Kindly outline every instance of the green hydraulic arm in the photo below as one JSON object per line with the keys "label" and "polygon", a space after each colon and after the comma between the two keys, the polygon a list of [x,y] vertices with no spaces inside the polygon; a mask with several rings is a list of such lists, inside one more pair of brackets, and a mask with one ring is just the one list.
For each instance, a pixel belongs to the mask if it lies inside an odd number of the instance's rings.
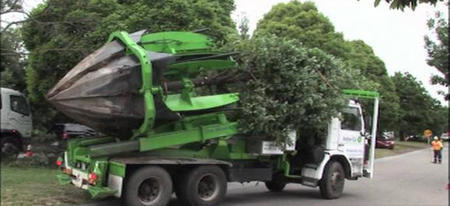
{"label": "green hydraulic arm", "polygon": [[127,32],[115,32],[110,35],[108,42],[118,39],[126,46],[127,50],[133,54],[139,59],[141,66],[142,82],[142,86],[139,92],[144,96],[145,105],[145,112],[144,121],[140,128],[136,131],[134,131],[133,138],[144,135],[149,129],[153,127],[155,118],[156,111],[155,110],[153,94],[161,90],[159,89],[161,88],[153,87],[152,80],[152,66],[147,55],[147,52],[134,41],[131,38]]}

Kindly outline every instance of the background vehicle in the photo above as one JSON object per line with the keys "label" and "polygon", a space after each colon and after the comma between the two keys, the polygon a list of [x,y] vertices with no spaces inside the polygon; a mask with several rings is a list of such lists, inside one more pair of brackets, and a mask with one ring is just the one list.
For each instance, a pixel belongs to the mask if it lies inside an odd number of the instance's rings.
{"label": "background vehicle", "polygon": [[15,90],[10,89],[6,88],[1,88],[1,97],[0,101],[1,113],[1,147],[2,155],[9,155],[16,154],[23,149],[23,145],[26,140],[25,138],[30,138],[32,130],[32,118],[28,102],[23,94]]}
{"label": "background vehicle", "polygon": [[449,139],[449,134],[448,136],[449,132],[444,132],[446,133],[442,133],[442,135],[440,137],[442,141],[448,141]]}
{"label": "background vehicle", "polygon": [[383,148],[394,149],[395,145],[395,141],[393,135],[388,134],[384,133],[382,134],[377,136],[376,141],[376,148]]}
{"label": "background vehicle", "polygon": [[423,142],[427,142],[427,138],[423,135],[412,135],[406,140],[409,141]]}
{"label": "background vehicle", "polygon": [[73,123],[58,123],[53,125],[49,131],[49,133],[51,133],[55,134],[58,139],[63,140],[74,138],[87,137],[96,135],[100,135],[94,130],[84,125]]}
{"label": "background vehicle", "polygon": [[[287,183],[297,183],[312,187],[319,187],[322,197],[329,199],[339,198],[343,192],[345,179],[356,180],[361,177],[373,177],[375,142],[378,114],[378,93],[358,90],[343,90],[342,94],[350,97],[347,107],[341,112],[342,118],[332,118],[323,137],[314,138],[317,134],[297,136],[297,132],[291,129],[285,143],[278,143],[265,139],[264,135],[248,137],[238,132],[238,121],[232,121],[227,109],[239,101],[239,95],[234,93],[200,96],[193,92],[194,87],[205,85],[204,80],[193,79],[202,71],[231,69],[236,67],[234,60],[227,54],[212,51],[210,39],[201,34],[186,32],[165,32],[152,34],[117,32],[111,35],[109,43],[87,57],[70,71],[46,96],[51,104],[71,118],[111,135],[106,137],[84,138],[69,140],[66,152],[57,162],[61,171],[57,178],[61,184],[71,184],[88,191],[95,198],[112,196],[121,197],[126,205],[166,205],[174,192],[184,205],[216,205],[224,198],[228,182],[264,181],[269,191],[281,192]],[[358,98],[374,99],[374,110],[370,143],[370,147],[365,148],[365,130],[363,113]],[[172,81],[166,84],[160,82],[168,79]]]}

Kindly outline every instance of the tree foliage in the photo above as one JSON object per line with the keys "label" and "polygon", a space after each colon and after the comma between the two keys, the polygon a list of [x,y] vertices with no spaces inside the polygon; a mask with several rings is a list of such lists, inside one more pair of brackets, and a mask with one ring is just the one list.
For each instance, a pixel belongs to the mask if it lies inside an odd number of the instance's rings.
{"label": "tree foliage", "polygon": [[286,4],[282,3],[277,5],[272,8],[257,25],[256,36],[272,35],[297,40],[307,47],[312,48],[318,48],[342,60],[346,66],[347,70],[354,74],[349,77],[353,83],[354,88],[372,90],[376,90],[381,93],[380,116],[380,130],[392,130],[398,116],[398,98],[396,97],[394,85],[388,75],[384,62],[376,56],[371,47],[360,40],[354,41],[346,41],[341,33],[336,32],[333,25],[328,18],[319,12],[314,3],[310,2],[303,3],[296,1],[292,1]]}
{"label": "tree foliage", "polygon": [[[444,0],[385,0],[385,2],[389,3],[391,9],[397,9],[404,10],[405,7],[408,7],[414,10],[418,5],[420,3],[426,3],[434,5],[439,1],[443,2],[442,1]],[[375,0],[375,1],[374,5],[377,6],[380,4],[381,0]]]}
{"label": "tree foliage", "polygon": [[[381,59],[377,57],[371,47],[360,40],[348,41],[346,43],[350,49],[346,56],[346,61],[348,68],[355,69],[361,72],[361,76],[365,76],[363,89],[376,90],[380,93],[380,102],[379,131],[390,131],[394,130],[397,119],[399,116],[399,100],[396,93],[394,84],[388,74],[384,63]],[[372,113],[370,105],[365,105],[366,108],[370,108],[368,113]],[[358,76],[353,78],[359,78]]]}
{"label": "tree foliage", "polygon": [[400,117],[397,125],[397,129],[401,136],[422,134],[425,129],[429,129],[433,131],[434,134],[439,134],[446,131],[448,126],[448,107],[442,107],[439,102],[431,97],[427,92],[420,82],[417,81],[415,77],[408,73],[396,73],[392,78],[393,81],[396,87],[396,92],[400,99]]}
{"label": "tree foliage", "polygon": [[[425,36],[425,47],[428,53],[427,63],[431,66],[438,70],[443,76],[435,75],[432,77],[431,81],[433,84],[440,85],[444,86],[448,88],[449,84],[449,29],[448,22],[443,18],[441,13],[437,13],[436,18],[428,20],[428,26],[431,31],[435,34],[436,38],[436,42],[432,40],[433,38],[429,36]],[[440,93],[446,96],[446,100],[450,100],[450,95],[446,92],[442,92]]]}
{"label": "tree foliage", "polygon": [[0,5],[0,14],[3,15],[8,13],[13,12],[17,10],[22,9],[22,4],[21,6],[22,1],[20,0],[3,0],[1,4]]}
{"label": "tree foliage", "polygon": [[183,30],[190,31],[205,28],[210,28],[204,32],[209,34],[218,42],[224,40],[227,34],[236,32],[234,23],[229,15],[234,8],[233,0],[220,1],[194,0],[170,0],[166,1],[160,0],[151,1],[138,0],[134,1],[128,0],[98,0],[94,1],[86,0],[75,1],[69,0],[48,0],[33,10],[28,19],[32,19],[23,25],[22,31],[26,48],[30,51],[29,58],[29,67],[27,71],[27,88],[31,102],[38,108],[48,107],[43,97],[51,87],[66,73],[84,57],[105,43],[110,33],[120,30],[132,32],[144,29],[150,32],[177,30]]}
{"label": "tree foliage", "polygon": [[308,2],[303,3],[296,1],[292,1],[288,3],[281,3],[274,6],[272,8],[268,13],[264,15],[263,19],[258,22],[255,35],[259,36],[264,35],[274,35],[291,39],[295,39],[301,42],[305,46],[311,48],[319,48],[324,51],[337,57],[342,57],[347,50],[345,47],[343,36],[341,33],[337,33],[329,19],[319,12],[314,3]]}
{"label": "tree foliage", "polygon": [[264,36],[242,41],[232,47],[241,52],[237,57],[241,73],[249,73],[251,78],[238,88],[241,95],[241,109],[239,121],[244,133],[267,136],[282,143],[290,128],[302,131],[314,129],[320,130],[325,129],[331,117],[335,116],[345,104],[344,98],[340,93],[340,89],[351,85],[351,82],[346,82],[348,73],[346,73],[343,64],[332,56],[318,49],[305,48],[298,40],[288,40],[274,36]]}
{"label": "tree foliage", "polygon": [[1,86],[3,87],[15,89],[23,92],[26,88],[25,79],[25,73],[26,59],[21,55],[22,45],[19,30],[9,29],[1,31],[0,58]]}

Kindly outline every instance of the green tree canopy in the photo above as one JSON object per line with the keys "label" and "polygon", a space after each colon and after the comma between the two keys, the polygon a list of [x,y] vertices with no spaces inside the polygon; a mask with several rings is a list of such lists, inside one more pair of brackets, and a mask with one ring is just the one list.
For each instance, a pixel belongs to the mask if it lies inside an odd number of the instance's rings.
{"label": "green tree canopy", "polygon": [[240,124],[244,132],[256,135],[265,135],[281,142],[287,135],[289,129],[298,129],[303,132],[314,129],[318,131],[325,129],[331,117],[335,116],[345,104],[344,98],[339,89],[352,85],[352,81],[347,81],[348,73],[344,67],[343,63],[332,56],[316,48],[306,48],[298,40],[288,40],[274,36],[264,36],[242,41],[232,47],[241,52],[236,58],[240,66],[240,73],[249,73],[250,77],[242,86],[236,87],[241,95],[241,110],[239,116]]}
{"label": "green tree canopy", "polygon": [[[428,25],[429,29],[436,35],[436,42],[432,40],[433,38],[429,36],[425,36],[425,47],[428,53],[427,63],[431,66],[438,70],[443,76],[434,75],[431,80],[433,84],[441,85],[448,88],[449,84],[449,29],[448,22],[443,18],[441,13],[437,13],[436,19],[428,19]],[[446,100],[450,100],[450,95],[446,92],[440,92],[446,96]]]}
{"label": "green tree canopy", "polygon": [[[379,127],[380,131],[393,131],[399,115],[399,100],[396,93],[394,84],[388,74],[384,62],[376,56],[372,48],[359,39],[355,41],[347,41],[346,43],[350,49],[346,56],[346,62],[348,67],[360,71],[361,75],[365,77],[367,82],[372,82],[373,85],[361,84],[367,87],[363,89],[371,89],[378,90],[381,96],[380,107],[380,112]],[[368,113],[373,113],[370,109]],[[370,108],[368,104],[366,107]]]}
{"label": "green tree canopy", "polygon": [[274,6],[272,8],[258,23],[255,32],[255,36],[265,35],[269,34],[290,39],[295,39],[303,43],[305,47],[314,48],[319,48],[324,51],[337,57],[342,57],[348,50],[344,43],[343,34],[335,32],[334,27],[328,18],[319,12],[314,3],[308,2],[303,3],[296,1],[292,1],[288,3],[281,3]]}
{"label": "green tree canopy", "polygon": [[[420,3],[426,3],[434,5],[439,1],[443,2],[442,1],[444,0],[383,0],[386,2],[390,4],[390,8],[393,9],[397,9],[404,10],[405,7],[408,7],[414,10],[418,5]],[[377,6],[380,4],[381,0],[375,0],[375,6]]]}
{"label": "green tree canopy", "polygon": [[401,136],[422,134],[425,129],[431,129],[435,135],[444,132],[448,124],[447,120],[448,116],[448,108],[441,106],[439,102],[431,97],[427,92],[420,82],[417,81],[415,77],[408,73],[403,74],[398,72],[392,78],[393,81],[396,87],[396,91],[400,99],[400,117],[397,126]]}
{"label": "green tree canopy", "polygon": [[23,50],[19,32],[15,29],[10,29],[6,30],[2,30],[0,35],[1,39],[0,48],[0,57],[1,87],[11,88],[22,92],[26,89],[25,78],[25,74],[26,60],[22,54],[21,50]]}
{"label": "green tree canopy", "polygon": [[153,32],[176,30],[190,31],[205,28],[210,28],[204,32],[209,34],[217,41],[223,41],[228,34],[236,32],[235,26],[230,16],[231,12],[234,8],[234,2],[230,0],[216,0],[212,1],[204,0],[161,0],[149,1],[139,0],[135,1],[125,0],[118,1],[114,0],[98,0],[94,1],[86,0],[75,1],[69,0],[48,0],[33,10],[29,17],[33,21],[27,21],[22,28],[23,37],[26,48],[30,51],[29,58],[29,67],[27,71],[27,85],[31,101],[38,109],[47,107],[43,96],[60,78],[84,57],[105,43],[110,33],[119,30],[132,32],[144,29]]}
{"label": "green tree canopy", "polygon": [[295,39],[302,43],[305,47],[314,48],[318,48],[342,60],[345,64],[349,71],[353,73],[350,78],[355,88],[373,90],[378,90],[381,94],[381,100],[380,130],[392,130],[398,116],[398,98],[396,97],[394,85],[388,75],[384,62],[375,55],[371,47],[360,40],[354,41],[346,41],[341,33],[336,32],[333,25],[328,18],[318,11],[314,3],[310,2],[303,3],[296,1],[292,1],[288,3],[281,3],[274,6],[264,17],[258,24],[255,32],[256,36],[274,35],[288,39]]}

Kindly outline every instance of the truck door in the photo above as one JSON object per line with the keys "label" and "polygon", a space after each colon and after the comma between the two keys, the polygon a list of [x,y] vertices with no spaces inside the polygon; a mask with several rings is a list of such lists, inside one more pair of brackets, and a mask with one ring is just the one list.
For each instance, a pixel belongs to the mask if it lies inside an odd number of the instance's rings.
{"label": "truck door", "polygon": [[8,120],[10,124],[10,127],[17,129],[23,137],[27,137],[31,136],[32,124],[31,115],[28,103],[23,95],[15,95],[11,94],[10,96],[9,94],[9,103],[10,109],[8,112]]}
{"label": "truck door", "polygon": [[364,124],[360,107],[355,105],[356,106],[350,106],[344,109],[342,113],[342,118],[340,136],[340,140],[338,144],[338,149],[346,154],[351,163],[352,170],[353,176],[361,176],[363,173],[364,151],[364,147],[365,143],[364,139],[362,135],[364,131]]}

